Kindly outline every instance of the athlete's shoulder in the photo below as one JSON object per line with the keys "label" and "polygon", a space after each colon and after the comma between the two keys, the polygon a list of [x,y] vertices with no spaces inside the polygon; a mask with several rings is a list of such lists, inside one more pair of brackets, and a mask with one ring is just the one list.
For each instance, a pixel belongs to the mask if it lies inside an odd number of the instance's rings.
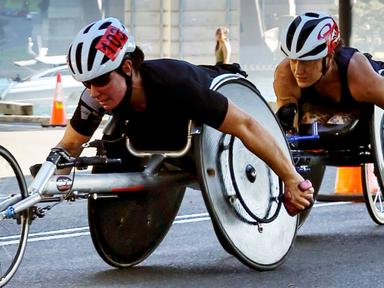
{"label": "athlete's shoulder", "polygon": [[142,63],[143,67],[151,69],[173,70],[173,69],[191,67],[195,67],[195,65],[191,63],[181,60],[166,58],[162,59],[157,59],[145,60],[143,64]]}
{"label": "athlete's shoulder", "polygon": [[351,74],[353,71],[353,74],[362,75],[362,76],[366,73],[366,69],[370,70],[373,68],[371,64],[371,60],[364,54],[359,51],[356,51],[351,57],[349,63],[348,70],[348,74]]}
{"label": "athlete's shoulder", "polygon": [[276,66],[274,73],[274,82],[276,82],[276,84],[285,85],[288,83],[294,83],[295,81],[293,77],[292,71],[290,67],[290,62],[288,58],[287,58],[283,60]]}

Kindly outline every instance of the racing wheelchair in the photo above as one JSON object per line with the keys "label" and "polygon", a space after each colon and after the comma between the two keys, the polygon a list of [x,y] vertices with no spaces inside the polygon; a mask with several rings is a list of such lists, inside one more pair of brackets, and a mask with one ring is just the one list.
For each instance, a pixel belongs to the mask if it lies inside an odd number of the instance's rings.
{"label": "racing wheelchair", "polygon": [[[53,149],[28,187],[16,160],[4,147],[0,147],[0,286],[5,285],[16,272],[25,251],[30,224],[46,214],[46,203],[68,200],[86,199],[88,203],[88,218],[91,237],[97,252],[105,262],[115,267],[124,268],[138,264],[150,255],[164,238],[176,216],[187,187],[197,187],[201,191],[215,231],[219,241],[225,250],[246,265],[256,270],[271,270],[282,264],[291,250],[297,232],[298,218],[289,216],[282,204],[283,184],[266,164],[247,150],[237,138],[192,121],[176,122],[166,116],[155,122],[138,121],[135,125],[114,118],[105,128],[102,139],[86,143],[84,147],[97,147],[96,156],[72,158],[62,149]],[[253,116],[273,135],[288,157],[292,160],[286,138],[274,114],[253,84],[239,74],[225,74],[214,79],[210,88],[221,93]],[[86,170],[68,175],[60,175],[60,168],[73,167]],[[165,125],[170,129],[161,129]]]}
{"label": "racing wheelchair", "polygon": [[[287,135],[287,137],[296,168],[300,172],[304,178],[311,180],[315,190],[314,197],[316,200],[320,187],[326,166],[348,166],[361,167],[362,188],[366,206],[370,216],[374,222],[380,225],[384,224],[384,202],[383,192],[384,186],[383,132],[384,125],[383,114],[383,110],[377,106],[371,105],[367,109],[363,109],[359,113],[355,113],[351,119],[344,124],[319,124],[315,122],[312,124],[300,124],[297,135]],[[310,209],[300,214],[299,226],[301,226],[310,213]],[[377,184],[372,179],[372,174],[377,180]]]}

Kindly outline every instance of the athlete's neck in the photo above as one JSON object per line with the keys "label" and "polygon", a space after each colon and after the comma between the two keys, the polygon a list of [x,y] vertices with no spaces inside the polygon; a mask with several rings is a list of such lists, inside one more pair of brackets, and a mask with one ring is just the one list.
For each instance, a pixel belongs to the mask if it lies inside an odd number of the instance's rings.
{"label": "athlete's neck", "polygon": [[325,69],[325,73],[321,75],[318,81],[314,84],[313,85],[316,89],[320,89],[325,87],[329,85],[329,83],[334,82],[332,81],[337,81],[338,77],[337,78],[338,73],[338,69],[335,61],[331,61],[328,65],[329,66]]}
{"label": "athlete's neck", "polygon": [[133,73],[132,78],[132,85],[131,87],[132,91],[132,95],[131,99],[130,104],[134,110],[141,112],[145,110],[146,108],[146,100],[145,93],[142,82],[142,79],[139,73]]}

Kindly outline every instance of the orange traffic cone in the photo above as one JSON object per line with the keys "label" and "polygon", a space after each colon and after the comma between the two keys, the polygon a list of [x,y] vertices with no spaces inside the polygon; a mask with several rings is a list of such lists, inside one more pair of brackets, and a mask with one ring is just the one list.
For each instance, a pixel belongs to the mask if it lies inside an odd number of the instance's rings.
{"label": "orange traffic cone", "polygon": [[335,188],[335,193],[338,194],[362,194],[363,191],[361,177],[361,167],[338,167],[337,170]]}
{"label": "orange traffic cone", "polygon": [[45,127],[57,127],[55,126],[65,127],[66,125],[66,118],[64,110],[63,95],[63,90],[61,80],[61,74],[59,71],[57,74],[57,78],[55,91],[53,100],[53,104],[52,108],[51,117],[48,125],[42,125]]}
{"label": "orange traffic cone", "polygon": [[[335,184],[335,194],[318,194],[316,198],[319,201],[364,201],[362,180],[362,176],[361,174],[362,170],[360,166],[356,167],[337,167],[336,177]],[[377,180],[373,170],[373,164],[368,164],[368,183],[367,187],[371,190],[372,193],[376,193],[379,188]]]}

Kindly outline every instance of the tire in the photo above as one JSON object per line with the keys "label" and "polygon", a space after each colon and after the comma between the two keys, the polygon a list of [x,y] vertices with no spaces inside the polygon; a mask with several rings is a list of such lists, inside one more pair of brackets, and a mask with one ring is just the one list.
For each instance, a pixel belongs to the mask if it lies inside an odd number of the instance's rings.
{"label": "tire", "polygon": [[[3,287],[12,277],[16,272],[20,264],[26,248],[30,222],[30,216],[29,209],[17,215],[15,219],[6,219],[0,220],[0,274],[0,287]],[[12,194],[19,195],[24,199],[27,195],[27,189],[25,179],[17,162],[13,156],[8,150],[1,146],[0,147],[0,203],[6,199]],[[2,207],[1,210],[5,210],[6,207]]]}
{"label": "tire", "polygon": [[[314,200],[315,200],[319,192],[326,166],[319,163],[321,162],[313,158],[313,160],[310,166],[310,170],[311,171],[307,172],[300,173],[304,178],[310,180],[313,186],[314,190]],[[299,214],[299,229],[302,226],[308,217],[310,213],[312,208],[309,209],[304,211]]]}
{"label": "tire", "polygon": [[98,253],[103,260],[110,265],[119,268],[127,268],[138,264],[147,258],[159,245],[169,230],[177,213],[183,197],[185,188],[179,189],[166,189],[162,188],[155,191],[140,191],[127,193],[116,198],[107,198],[94,200],[90,199],[88,203],[89,226],[93,243]]}
{"label": "tire", "polygon": [[[383,135],[384,127],[384,110],[374,105],[374,111],[370,126],[370,136],[373,159],[374,173],[372,173],[372,167],[369,163],[362,166],[362,173],[363,192],[366,202],[367,209],[373,221],[380,225],[384,224],[384,218],[383,197],[382,191],[384,191],[384,133]],[[377,192],[374,191],[372,183],[372,178],[376,178],[377,182]]]}
{"label": "tire", "polygon": [[384,196],[377,182],[376,176],[374,176],[373,165],[369,163],[363,165],[361,169],[362,180],[363,188],[363,192],[367,209],[370,216],[374,222],[380,225],[384,225]]}
{"label": "tire", "polygon": [[[215,232],[220,243],[224,249],[250,268],[262,271],[275,269],[285,261],[293,245],[295,239],[298,221],[297,217],[290,217],[279,201],[283,186],[276,175],[272,173],[268,166],[244,147],[240,140],[226,141],[231,138],[208,126],[203,125],[201,132],[195,139],[196,164],[198,177],[206,206],[211,218]],[[217,91],[221,93],[242,109],[256,118],[266,129],[272,133],[288,159],[292,157],[283,133],[273,113],[256,88],[248,81],[241,79],[234,79],[217,84]],[[244,207],[264,222],[256,222],[255,218],[250,219],[249,212]]]}
{"label": "tire", "polygon": [[212,221],[212,226],[213,224],[214,231],[219,242],[222,247],[227,253],[231,255],[235,255],[234,249],[233,248],[228,242],[225,237],[225,236],[220,228],[219,228],[217,223],[215,222],[217,221]]}
{"label": "tire", "polygon": [[[115,197],[103,198],[101,193],[97,199],[88,199],[88,220],[91,237],[95,248],[101,258],[108,264],[114,267],[121,268],[127,268],[138,264],[148,257],[159,245],[169,230],[176,216],[184,196],[185,187],[156,187],[155,191],[142,190],[133,192],[123,193],[118,193]],[[142,160],[127,153],[124,139],[105,146],[109,158],[120,158],[124,161],[122,165],[111,165],[107,167],[98,167],[93,169],[93,173],[134,172],[139,172],[143,170],[144,164]],[[103,139],[108,140],[112,140],[119,137],[122,131],[117,129],[112,136],[103,135]]]}

